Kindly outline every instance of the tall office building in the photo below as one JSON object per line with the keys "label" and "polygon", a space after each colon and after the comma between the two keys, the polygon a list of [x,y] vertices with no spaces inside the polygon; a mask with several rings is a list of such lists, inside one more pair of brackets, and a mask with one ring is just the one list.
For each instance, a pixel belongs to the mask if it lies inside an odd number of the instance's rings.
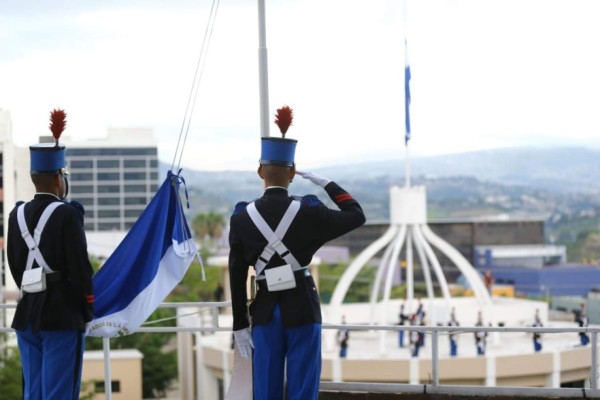
{"label": "tall office building", "polygon": [[157,148],[151,129],[109,129],[105,139],[82,142],[69,142],[65,139],[67,163],[71,172],[69,198],[81,202],[86,209],[85,222],[86,231],[126,231],[133,225],[158,188],[158,167]]}

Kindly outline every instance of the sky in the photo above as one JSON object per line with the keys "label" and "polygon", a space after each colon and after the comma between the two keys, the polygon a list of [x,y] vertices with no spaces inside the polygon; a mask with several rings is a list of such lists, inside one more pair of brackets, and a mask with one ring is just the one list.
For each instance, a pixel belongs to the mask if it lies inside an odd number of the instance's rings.
{"label": "sky", "polygon": [[[404,94],[405,36],[412,77],[410,157],[415,157],[519,146],[555,146],[572,145],[600,148],[600,10],[600,1],[589,0],[406,0],[266,0],[266,19],[270,115],[284,104],[294,108],[295,120],[286,137],[299,139],[296,160],[299,170],[404,157]],[[213,0],[165,0],[41,1],[1,0],[0,9],[0,108],[11,111],[13,141],[21,147],[36,142],[38,136],[48,134],[48,115],[53,108],[64,108],[69,116],[65,135],[81,140],[105,136],[108,128],[152,128],[159,146],[159,159],[172,163]],[[203,170],[254,170],[260,155],[258,60],[258,9],[256,0],[220,0],[188,136],[181,160],[182,167]],[[271,123],[271,136],[279,135],[276,126]]]}

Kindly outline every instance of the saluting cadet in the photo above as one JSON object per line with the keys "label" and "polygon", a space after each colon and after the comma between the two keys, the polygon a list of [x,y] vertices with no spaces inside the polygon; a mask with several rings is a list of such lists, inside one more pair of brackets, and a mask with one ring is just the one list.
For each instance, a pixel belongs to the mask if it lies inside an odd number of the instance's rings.
{"label": "saluting cadet", "polygon": [[66,114],[61,110],[54,110],[51,114],[51,128],[56,142],[30,146],[30,175],[37,191],[33,199],[27,203],[19,202],[11,212],[9,218],[7,244],[7,255],[12,276],[21,291],[21,297],[18,303],[12,326],[16,331],[22,364],[24,385],[24,400],[67,400],[79,398],[85,324],[93,318],[92,268],[88,259],[86,239],[83,227],[83,207],[77,203],[68,203],[64,200],[68,193],[68,188],[64,146],[58,144],[58,139],[66,123]]}
{"label": "saluting cadet", "polygon": [[[452,357],[456,357],[457,355],[457,344],[456,333],[454,332],[449,332],[450,356]],[[455,312],[455,308],[453,307],[451,311],[450,318],[450,322],[449,320],[448,326],[459,326],[458,320],[457,320]]]}
{"label": "saluting cadet", "polygon": [[[359,203],[335,182],[312,173],[296,171],[294,160],[296,140],[282,138],[262,137],[261,156],[258,174],[264,181],[265,189],[263,196],[251,203],[243,202],[237,204],[230,221],[230,245],[229,266],[235,342],[242,356],[253,359],[253,385],[254,399],[284,399],[284,370],[286,371],[287,399],[317,399],[318,395],[321,367],[321,314],[319,297],[315,283],[307,268],[314,254],[323,244],[364,224],[365,217]],[[323,188],[340,210],[329,209],[314,195],[299,197],[289,196],[288,187],[296,173]],[[249,266],[254,266],[257,275],[258,291],[255,299],[249,308],[252,328],[247,310],[247,295],[246,284]],[[285,107],[279,110],[277,124],[284,135],[287,129],[280,122],[287,119],[291,123],[291,109]]]}

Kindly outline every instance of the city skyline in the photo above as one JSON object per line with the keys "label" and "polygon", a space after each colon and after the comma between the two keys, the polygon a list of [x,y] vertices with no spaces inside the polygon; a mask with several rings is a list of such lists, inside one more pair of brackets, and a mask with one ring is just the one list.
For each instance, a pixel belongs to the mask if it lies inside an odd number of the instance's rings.
{"label": "city skyline", "polygon": [[[599,62],[591,50],[600,45],[600,27],[595,23],[600,4],[585,0],[570,2],[563,0],[518,2],[447,0],[406,3],[406,29],[403,2],[378,0],[366,3],[357,1],[265,1],[271,114],[285,103],[295,109],[296,119],[288,135],[299,140],[297,158],[300,168],[316,168],[329,165],[397,158],[404,156],[404,36],[406,32],[412,76],[412,126],[411,155],[421,156],[527,145],[575,145],[599,148],[598,134],[600,123],[594,113],[600,91]],[[212,2],[167,4],[160,1],[107,1],[100,4],[39,2],[34,8],[13,0],[0,5],[0,33],[6,48],[0,56],[0,107],[11,111],[14,143],[25,147],[47,133],[48,112],[57,106],[68,112],[67,135],[76,141],[105,136],[108,128],[133,127],[153,128],[157,140],[160,160],[171,163]],[[255,169],[259,154],[258,65],[257,4],[253,1],[222,1],[219,8],[182,165],[199,170]],[[271,135],[276,135],[276,126],[271,124]]]}

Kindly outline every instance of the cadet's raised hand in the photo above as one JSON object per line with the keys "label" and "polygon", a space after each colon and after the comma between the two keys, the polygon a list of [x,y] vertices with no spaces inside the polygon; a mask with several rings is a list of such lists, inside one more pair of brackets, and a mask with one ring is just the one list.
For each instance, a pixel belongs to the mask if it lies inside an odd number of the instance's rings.
{"label": "cadet's raised hand", "polygon": [[299,171],[297,169],[296,174],[297,174],[317,185],[318,185],[324,188],[327,184],[331,182],[331,180],[327,178],[318,175],[311,172],[307,172]]}
{"label": "cadet's raised hand", "polygon": [[235,340],[235,346],[237,346],[241,356],[247,359],[252,357],[252,350],[254,347],[251,333],[250,328],[243,328],[245,329],[238,330],[233,332]]}

